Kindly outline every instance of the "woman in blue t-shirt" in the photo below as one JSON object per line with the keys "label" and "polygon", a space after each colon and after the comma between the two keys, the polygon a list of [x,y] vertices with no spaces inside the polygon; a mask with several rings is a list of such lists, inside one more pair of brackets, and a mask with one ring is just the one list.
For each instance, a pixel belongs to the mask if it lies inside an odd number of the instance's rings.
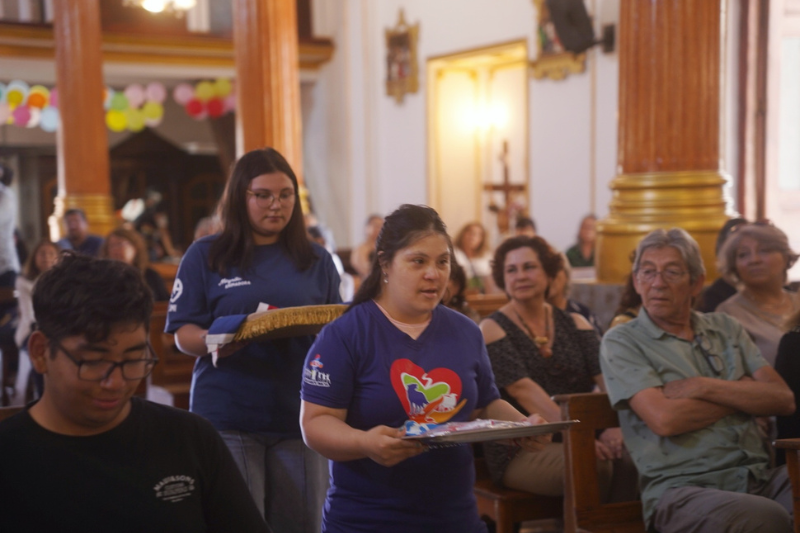
{"label": "woman in blue t-shirt", "polygon": [[321,511],[328,480],[326,460],[303,444],[299,424],[299,385],[304,357],[314,339],[308,336],[222,347],[216,367],[207,353],[205,338],[208,328],[217,317],[252,313],[263,306],[286,307],[339,303],[339,276],[330,255],[321,247],[308,241],[298,198],[298,182],[290,166],[277,151],[267,148],[246,153],[235,165],[222,200],[222,232],[197,240],[187,251],[178,270],[170,302],[166,332],[175,332],[177,345],[185,353],[198,357],[193,374],[190,409],[210,420],[230,448],[256,502],[274,531],[304,533],[319,532]]}
{"label": "woman in blue t-shirt", "polygon": [[[428,450],[416,441],[403,440],[405,421],[430,424],[486,418],[520,421],[526,418],[499,396],[479,328],[468,318],[439,304],[449,280],[453,249],[443,223],[433,208],[405,205],[387,217],[376,244],[376,254],[370,272],[346,313],[323,330],[308,353],[303,374],[301,426],[308,445],[333,461],[331,465],[331,484],[323,516],[323,532],[446,532],[473,533],[486,531],[478,516],[473,492],[474,466],[471,446],[465,444]],[[528,450],[542,449],[549,437],[523,439]],[[529,420],[542,422],[535,414]]]}

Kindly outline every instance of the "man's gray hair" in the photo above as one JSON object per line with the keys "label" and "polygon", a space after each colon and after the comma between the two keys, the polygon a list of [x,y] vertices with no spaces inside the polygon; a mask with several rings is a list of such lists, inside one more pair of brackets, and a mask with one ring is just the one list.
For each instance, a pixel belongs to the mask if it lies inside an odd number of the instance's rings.
{"label": "man's gray hair", "polygon": [[681,255],[687,267],[690,277],[690,282],[694,283],[700,276],[705,274],[705,268],[698,244],[686,231],[680,228],[673,228],[669,230],[657,229],[650,233],[642,239],[637,247],[633,267],[634,275],[639,269],[642,256],[645,251],[652,248],[658,249],[666,247],[675,248]]}

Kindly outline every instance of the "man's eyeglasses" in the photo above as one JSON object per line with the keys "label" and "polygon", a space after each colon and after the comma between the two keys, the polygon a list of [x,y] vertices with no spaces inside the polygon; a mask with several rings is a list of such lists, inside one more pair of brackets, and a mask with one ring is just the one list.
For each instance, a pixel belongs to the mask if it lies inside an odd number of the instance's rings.
{"label": "man's eyeglasses", "polygon": [[667,283],[675,283],[681,281],[686,274],[685,270],[674,268],[668,268],[662,271],[659,271],[653,268],[646,267],[640,269],[635,273],[640,282],[648,283],[652,283],[657,275],[661,275],[662,279]]}
{"label": "man's eyeglasses", "polygon": [[711,353],[712,345],[710,340],[704,334],[697,334],[695,337],[695,344],[705,358],[711,369],[716,376],[720,376],[724,368],[722,359],[719,355]]}
{"label": "man's eyeglasses", "polygon": [[116,362],[103,359],[95,360],[79,360],[67,351],[60,343],[56,343],[57,348],[64,353],[78,368],[78,378],[85,381],[92,381],[97,382],[106,380],[117,367],[121,368],[122,376],[125,380],[132,381],[145,378],[151,373],[158,360],[150,343],[148,342],[145,349],[142,354],[144,357],[137,359],[132,359]]}
{"label": "man's eyeglasses", "polygon": [[251,190],[247,190],[246,193],[251,196],[255,197],[256,203],[260,208],[267,209],[271,207],[276,199],[283,208],[293,204],[295,195],[294,191],[286,191],[282,192],[277,196],[270,192],[259,191],[258,193]]}

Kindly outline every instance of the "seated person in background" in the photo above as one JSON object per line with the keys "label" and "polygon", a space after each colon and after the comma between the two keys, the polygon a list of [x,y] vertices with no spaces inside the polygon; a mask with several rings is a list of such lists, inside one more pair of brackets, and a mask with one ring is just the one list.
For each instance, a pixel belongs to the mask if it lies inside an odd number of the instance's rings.
{"label": "seated person in background", "polygon": [[88,223],[84,210],[77,208],[73,208],[66,211],[63,218],[67,233],[66,237],[59,240],[57,244],[62,250],[73,250],[81,254],[93,257],[97,256],[103,243],[102,237],[88,233]]}
{"label": "seated person in background", "polygon": [[[775,369],[786,382],[794,394],[796,399],[800,397],[800,310],[788,319],[785,325],[787,331],[783,336],[780,341],[775,362]],[[800,414],[796,411],[788,416],[777,416],[777,435],[778,439],[793,438],[800,438]],[[778,464],[783,464],[785,460],[785,451],[781,449],[776,449]]]}
{"label": "seated person in background", "polygon": [[535,237],[537,234],[537,230],[535,222],[532,218],[528,217],[518,217],[515,226],[515,236],[520,236]]}
{"label": "seated person in background", "polygon": [[486,230],[480,222],[472,222],[465,225],[459,232],[454,242],[454,259],[465,270],[467,281],[467,290],[487,294],[499,292],[492,278],[492,270],[490,262],[492,257],[488,242]]}
{"label": "seated person in background", "polygon": [[45,390],[40,400],[19,414],[0,423],[0,497],[3,506],[2,525],[10,531],[65,532],[71,531],[158,532],[268,532],[224,443],[210,423],[193,414],[132,397],[139,384],[150,373],[157,360],[147,340],[153,299],[138,270],[124,263],[69,254],[39,278],[32,298],[38,326],[29,340],[30,357],[36,369],[45,376]]}
{"label": "seated person in background", "polygon": [[786,234],[774,226],[762,224],[746,224],[738,227],[736,231],[730,234],[722,248],[720,264],[723,275],[735,279],[739,284],[739,292],[716,307],[718,311],[734,317],[752,337],[763,357],[774,366],[778,345],[784,332],[783,325],[787,318],[800,309],[800,294],[787,291],[784,287],[787,281],[787,273],[799,256],[791,250]]}
{"label": "seated person in background", "polygon": [[100,250],[100,257],[121,261],[138,269],[142,274],[156,301],[160,302],[169,300],[170,295],[162,278],[156,271],[149,267],[148,255],[144,239],[134,230],[121,227],[110,232]]}
{"label": "seated person in background", "polygon": [[217,214],[210,216],[201,218],[196,224],[193,237],[193,242],[203,237],[216,234],[221,230],[221,222]]}
{"label": "seated person in background", "polygon": [[169,258],[179,258],[180,255],[173,246],[169,229],[169,220],[167,214],[158,209],[163,197],[156,189],[147,189],[144,201],[145,209],[133,222],[134,229],[143,237],[150,261],[155,262],[165,260]]}
{"label": "seated person in background", "polygon": [[[523,413],[542,415],[549,423],[561,420],[560,409],[550,397],[559,394],[591,392],[595,386],[605,390],[599,364],[599,336],[582,315],[561,310],[546,302],[545,296],[548,287],[561,269],[563,256],[554,250],[540,237],[511,237],[496,249],[492,271],[496,284],[507,292],[511,301],[480,323],[497,385],[503,398]],[[564,452],[562,442],[546,444],[545,450],[535,454],[498,443],[489,443],[485,446],[487,465],[496,483],[541,495],[558,496],[564,493]],[[625,500],[635,497],[635,470],[628,457],[627,467],[620,461],[625,455],[620,428],[612,428],[603,432],[596,442],[596,452],[603,481],[602,494],[615,500]],[[612,471],[616,482],[612,487]]]}
{"label": "seated person in background", "polygon": [[477,323],[480,321],[480,316],[477,311],[471,308],[466,300],[465,294],[466,284],[466,276],[462,267],[458,263],[452,262],[451,269],[446,291],[442,300],[442,304],[465,315]]}
{"label": "seated person in background", "polygon": [[352,252],[350,262],[363,281],[368,276],[373,264],[375,257],[375,253],[376,241],[379,235],[384,222],[383,217],[374,213],[368,217],[365,226],[365,241],[356,247]]}
{"label": "seated person in background", "polygon": [[[49,240],[42,240],[35,246],[31,255],[23,268],[22,275],[16,278],[16,286],[19,310],[19,320],[15,334],[15,341],[20,350],[20,358],[13,404],[24,405],[26,401],[26,393],[31,366],[27,351],[27,341],[35,322],[35,318],[33,310],[32,295],[34,284],[40,275],[54,266],[60,252],[59,248]],[[34,380],[36,391],[36,397],[40,397],[43,390],[43,382],[40,374],[34,372]]]}
{"label": "seated person in background", "polygon": [[[737,292],[735,285],[735,280],[728,276],[721,275],[710,285],[703,289],[695,307],[696,310],[706,313],[715,311],[717,306],[732,296]],[[719,231],[715,248],[715,255],[719,262],[721,249],[729,234],[733,232],[743,224],[748,224],[747,220],[743,218],[734,218],[728,220]]]}
{"label": "seated person in background", "polygon": [[593,214],[589,214],[583,218],[580,225],[576,243],[566,251],[566,255],[572,267],[590,267],[594,266],[594,256],[597,233],[596,228],[597,217]]}
{"label": "seated person in background", "polygon": [[556,275],[553,279],[547,291],[547,302],[560,309],[569,313],[577,313],[584,317],[592,326],[597,332],[602,337],[603,331],[596,316],[588,307],[577,301],[569,298],[571,287],[571,268],[568,261],[565,256],[562,258],[561,267]]}
{"label": "seated person in background", "polygon": [[610,329],[618,325],[626,323],[636,318],[639,312],[642,301],[633,284],[633,278],[631,274],[626,277],[626,282],[620,300],[609,328]]}
{"label": "seated person in background", "polygon": [[703,287],[705,270],[697,243],[681,228],[652,231],[639,243],[633,267],[634,284],[644,303],[636,319],[607,331],[601,343],[601,364],[612,406],[617,409],[626,444],[639,470],[645,523],[661,533],[682,532],[751,532],[790,533],[792,529],[792,491],[785,467],[772,470],[755,417],[792,414],[795,408],[792,392],[774,369],[770,367],[741,325],[729,316],[719,313],[702,314],[692,311],[692,301]]}

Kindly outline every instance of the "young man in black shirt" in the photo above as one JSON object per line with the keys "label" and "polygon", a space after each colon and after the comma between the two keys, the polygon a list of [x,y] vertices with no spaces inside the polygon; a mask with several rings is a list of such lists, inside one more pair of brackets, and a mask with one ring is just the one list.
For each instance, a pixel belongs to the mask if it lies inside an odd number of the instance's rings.
{"label": "young man in black shirt", "polygon": [[157,360],[147,339],[153,298],[138,270],[121,262],[67,254],[37,281],[32,299],[38,327],[29,340],[30,357],[36,370],[44,375],[45,387],[41,399],[21,413],[0,424],[0,524],[9,531],[220,532],[264,532],[268,531],[225,444],[207,421],[195,415],[132,397],[140,382],[150,373]]}

